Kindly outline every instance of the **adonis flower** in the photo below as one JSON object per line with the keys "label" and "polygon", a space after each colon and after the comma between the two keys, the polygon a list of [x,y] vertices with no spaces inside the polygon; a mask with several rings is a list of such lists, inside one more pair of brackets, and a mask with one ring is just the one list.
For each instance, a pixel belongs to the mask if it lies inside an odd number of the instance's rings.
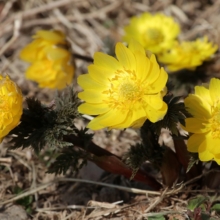
{"label": "adonis flower", "polygon": [[137,17],[132,17],[129,25],[125,26],[124,30],[125,34],[123,38],[124,41],[128,42],[132,39],[134,39],[140,43],[145,49],[150,51],[155,54],[157,54],[163,51],[171,48],[176,38],[180,31],[179,25],[172,19],[174,18],[159,13],[154,15],[153,15],[149,13],[144,13]]}
{"label": "adonis flower", "polygon": [[163,53],[158,56],[159,61],[167,65],[168,70],[173,71],[175,71],[183,69],[194,69],[198,66],[199,66],[205,61],[211,58],[212,55],[217,51],[218,47],[217,45],[213,45],[212,43],[208,41],[207,37],[202,38],[204,39],[197,39],[194,41],[184,41],[180,43],[176,42],[176,43],[172,48],[172,49]]}
{"label": "adonis flower", "polygon": [[88,125],[89,128],[96,130],[108,127],[109,128],[117,128],[121,129],[131,127],[141,127],[147,118],[152,122],[162,120],[167,111],[167,104],[162,100],[166,92],[166,84],[168,76],[164,69],[159,67],[154,55],[149,58],[146,56],[144,48],[137,41],[131,41],[127,49],[122,43],[117,43],[115,52],[118,59],[97,51],[94,56],[94,63],[88,67],[88,74],[79,76],[78,81],[79,85],[85,90],[78,94],[79,98],[85,101],[85,103],[81,104],[78,109],[80,113],[92,115],[98,115]]}
{"label": "adonis flower", "polygon": [[22,95],[20,90],[17,86],[8,76],[4,77],[0,74],[0,143],[4,137],[14,128],[17,126],[20,120],[22,113],[23,109],[22,104]]}
{"label": "adonis flower", "polygon": [[74,67],[71,63],[71,56],[70,52],[66,49],[67,45],[64,34],[58,31],[46,31],[42,30],[37,32],[37,33],[34,37],[34,41],[28,45],[21,51],[20,55],[21,59],[22,59],[32,64],[30,66],[26,72],[26,77],[31,80],[36,81],[39,85],[39,87],[44,87],[54,89],[62,89],[72,82],[73,77],[74,73]]}
{"label": "adonis flower", "polygon": [[220,79],[212,78],[209,85],[209,89],[204,86],[195,86],[195,94],[190,94],[185,100],[185,105],[189,112],[193,117],[185,119],[186,124],[185,130],[191,133],[193,133],[190,137],[187,144],[188,151],[193,152],[198,152],[201,161],[209,161],[213,159],[220,165]]}

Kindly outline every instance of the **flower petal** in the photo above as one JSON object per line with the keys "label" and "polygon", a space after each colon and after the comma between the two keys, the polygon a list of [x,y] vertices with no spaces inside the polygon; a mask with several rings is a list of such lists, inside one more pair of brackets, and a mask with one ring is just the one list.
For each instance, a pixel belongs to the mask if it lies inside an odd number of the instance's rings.
{"label": "flower petal", "polygon": [[160,95],[161,94],[156,94],[158,95],[146,95],[144,98],[144,100],[145,102],[156,110],[158,110],[162,108],[163,107],[163,103],[164,103]]}
{"label": "flower petal", "polygon": [[208,102],[209,105],[213,105],[213,102],[210,95],[210,91],[206,88],[203,86],[195,86],[195,94],[200,97],[206,102]]}
{"label": "flower petal", "polygon": [[106,68],[92,64],[93,65],[88,66],[88,69],[90,77],[97,82],[103,85],[109,86],[110,82],[109,84],[109,79],[113,77],[115,75],[115,71],[117,70],[112,71],[112,69],[110,68]]}
{"label": "flower petal", "polygon": [[105,113],[109,111],[110,110],[108,106],[106,104],[100,103],[102,104],[96,104],[85,103],[81,104],[78,108],[78,111],[81,113],[91,115],[97,115]]}
{"label": "flower petal", "polygon": [[220,80],[215,78],[212,78],[210,81],[209,87],[210,89],[210,95],[212,99],[213,103],[215,103],[219,101],[220,97]]}
{"label": "flower petal", "polygon": [[208,124],[207,125],[207,121],[195,118],[186,118],[185,121],[186,125],[185,126],[185,130],[189,132],[198,134],[200,133],[204,133],[210,130],[210,128]]}
{"label": "flower petal", "polygon": [[203,134],[195,134],[191,135],[187,142],[187,148],[189,152],[194,152],[194,153],[198,152],[199,146],[203,143],[201,142],[205,141],[205,135]]}
{"label": "flower petal", "polygon": [[126,47],[121,43],[117,43],[116,45],[116,49],[115,50],[117,58],[122,65],[125,70],[134,71],[136,71],[136,61],[133,53]]}
{"label": "flower petal", "polygon": [[198,151],[199,155],[199,159],[202,161],[209,161],[213,159],[214,155],[209,151],[207,147],[208,147],[207,144],[206,140],[202,142],[202,143],[199,147]]}
{"label": "flower petal", "polygon": [[193,94],[190,94],[184,101],[186,107],[190,114],[191,114],[195,117],[201,119],[209,119],[211,116],[211,106],[207,103],[206,103],[199,97]]}
{"label": "flower petal", "polygon": [[91,78],[90,74],[82,74],[84,75],[80,75],[77,79],[78,84],[83,88],[86,89],[92,89],[97,90],[95,89],[99,88],[99,90],[106,89],[106,88],[96,81],[95,81]]}
{"label": "flower petal", "polygon": [[167,111],[167,107],[168,108],[166,103],[163,102],[163,105],[161,109],[157,110],[156,109],[149,105],[147,106],[145,110],[146,110],[148,117],[149,120],[154,123],[158,121],[163,119]]}
{"label": "flower petal", "polygon": [[109,69],[109,72],[113,72],[118,69],[122,69],[122,65],[113,57],[109,55],[105,54],[101,52],[95,52],[94,57],[94,65],[96,65],[100,67],[103,67],[105,69]]}
{"label": "flower petal", "polygon": [[89,89],[82,92],[79,92],[78,95],[79,98],[89,103],[102,103],[105,97],[105,95],[104,94],[100,95],[100,91],[97,89],[98,90],[93,90]]}
{"label": "flower petal", "polygon": [[127,114],[126,112],[122,112],[115,109],[111,109],[110,111],[98,116],[89,123],[87,127],[91,129],[96,130],[107,127],[111,127],[116,125],[119,124],[124,121],[127,116]]}
{"label": "flower petal", "polygon": [[161,67],[160,73],[158,77],[153,83],[150,87],[149,85],[149,92],[152,93],[157,93],[163,90],[164,89],[168,79],[168,75],[164,69],[162,68]]}

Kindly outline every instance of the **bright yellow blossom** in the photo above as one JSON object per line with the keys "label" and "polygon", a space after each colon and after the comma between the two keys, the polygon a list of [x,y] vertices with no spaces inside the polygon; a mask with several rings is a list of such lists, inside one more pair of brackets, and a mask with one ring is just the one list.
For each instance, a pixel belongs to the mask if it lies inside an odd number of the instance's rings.
{"label": "bright yellow blossom", "polygon": [[209,85],[209,88],[206,88],[206,86],[195,86],[195,94],[190,94],[185,100],[185,106],[189,112],[193,117],[185,119],[186,124],[184,129],[189,132],[193,133],[190,137],[187,144],[188,150],[190,152],[198,152],[200,161],[206,161],[215,160],[220,166],[220,79],[212,78]]}
{"label": "bright yellow blossom", "polygon": [[71,63],[71,55],[69,51],[64,47],[67,47],[67,43],[65,39],[65,35],[59,31],[49,31],[41,30],[36,33],[33,37],[34,41],[26,46],[20,53],[20,58],[32,64],[30,66],[26,72],[26,78],[35,81],[39,84],[39,87],[44,87],[54,89],[62,89],[72,82],[73,77],[74,73],[74,67]]}
{"label": "bright yellow blossom", "polygon": [[140,43],[145,49],[150,51],[155,54],[157,54],[171,48],[176,38],[180,31],[179,25],[173,20],[173,18],[160,13],[153,15],[149,13],[144,13],[139,16],[133,17],[132,17],[129,25],[125,26],[124,30],[125,34],[123,38],[124,41],[128,42],[132,39],[134,39]]}
{"label": "bright yellow blossom", "polygon": [[194,41],[184,41],[180,43],[176,42],[176,43],[172,48],[172,49],[163,53],[158,56],[158,60],[162,63],[167,64],[167,68],[171,71],[175,71],[183,69],[190,69],[192,70],[199,66],[205,61],[211,58],[212,55],[217,51],[218,47],[218,46],[208,41],[207,37],[205,37],[201,39],[197,39]]}
{"label": "bright yellow blossom", "polygon": [[141,127],[147,118],[152,122],[156,122],[162,119],[167,111],[167,106],[165,102],[163,102],[163,97],[166,93],[166,84],[168,76],[164,69],[159,67],[154,55],[149,58],[146,55],[144,48],[137,41],[131,41],[127,49],[122,43],[117,43],[115,52],[118,59],[97,51],[94,56],[94,64],[90,65],[88,68],[89,73],[78,77],[78,84],[85,90],[77,95],[86,102],[79,106],[78,111],[81,113],[92,115],[98,115],[88,125],[88,127],[94,130],[105,128],[117,128],[121,129],[131,127]]}
{"label": "bright yellow blossom", "polygon": [[18,87],[8,76],[4,77],[0,74],[0,143],[4,137],[14,128],[17,126],[20,120],[23,111],[22,102],[22,95],[20,90]]}

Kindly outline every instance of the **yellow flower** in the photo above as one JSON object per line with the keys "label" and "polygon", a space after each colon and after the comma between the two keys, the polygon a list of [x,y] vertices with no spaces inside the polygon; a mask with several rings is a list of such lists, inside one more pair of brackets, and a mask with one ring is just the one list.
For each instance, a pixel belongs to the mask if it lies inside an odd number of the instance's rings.
{"label": "yellow flower", "polygon": [[185,130],[191,133],[193,133],[190,137],[187,144],[188,151],[193,152],[198,152],[201,161],[209,161],[213,159],[220,165],[220,79],[212,78],[209,85],[209,89],[204,86],[195,86],[195,94],[190,94],[185,100],[185,105],[189,112],[193,117],[185,119],[186,124]]}
{"label": "yellow flower", "polygon": [[25,61],[28,62],[32,63],[40,59],[49,59],[53,60],[54,56],[59,59],[60,58],[65,57],[68,53],[69,52],[64,49],[58,46],[61,45],[66,45],[65,35],[62,32],[53,30],[52,31],[40,30],[33,37],[34,41],[26,46],[27,47],[24,47],[20,53],[20,58]]}
{"label": "yellow flower", "polygon": [[26,70],[26,74],[25,74],[27,79],[32,80],[38,83],[39,87],[43,88],[58,89],[62,89],[66,87],[67,85],[71,84],[73,78],[74,70],[73,66],[69,64],[70,63],[66,60],[57,60],[56,62],[47,59],[43,60],[36,61]]}
{"label": "yellow flower", "polygon": [[117,43],[115,52],[118,59],[97,51],[94,56],[94,64],[90,65],[88,68],[89,73],[78,77],[78,84],[85,90],[77,95],[86,102],[79,106],[78,111],[81,113],[98,116],[91,121],[88,125],[89,128],[96,130],[108,127],[109,128],[117,128],[121,129],[131,127],[141,127],[148,118],[152,123],[162,119],[167,111],[167,106],[165,102],[163,102],[163,97],[166,93],[166,84],[168,76],[164,69],[159,67],[154,55],[149,58],[146,56],[144,48],[137,41],[131,41],[127,49],[122,43]]}
{"label": "yellow flower", "polygon": [[128,42],[132,39],[134,39],[140,43],[145,49],[150,51],[153,53],[157,54],[163,51],[171,48],[175,39],[179,33],[180,31],[179,25],[170,17],[167,16],[159,13],[154,15],[153,15],[149,13],[144,13],[137,17],[132,17],[129,25],[125,26],[124,30],[125,34],[123,38],[124,41]]}
{"label": "yellow flower", "polygon": [[4,77],[0,74],[0,143],[4,137],[14,128],[17,126],[20,120],[22,113],[23,109],[22,104],[22,95],[20,90],[17,86],[8,76]]}
{"label": "yellow flower", "polygon": [[212,55],[217,51],[218,47],[219,46],[215,45],[208,41],[207,37],[205,37],[201,39],[197,39],[194,41],[184,41],[180,43],[176,43],[170,51],[167,51],[162,54],[159,55],[158,58],[159,61],[167,65],[168,70],[173,71],[175,71],[183,69],[190,69],[192,70],[199,66],[205,61],[211,58]]}
{"label": "yellow flower", "polygon": [[74,67],[71,63],[71,55],[69,51],[65,48],[67,45],[64,34],[58,31],[46,31],[42,30],[37,32],[37,33],[34,37],[34,41],[28,45],[22,50],[20,54],[20,58],[32,64],[30,66],[26,71],[26,78],[35,81],[40,85],[38,86],[44,88],[57,89],[62,89],[72,82],[73,77],[74,73]]}

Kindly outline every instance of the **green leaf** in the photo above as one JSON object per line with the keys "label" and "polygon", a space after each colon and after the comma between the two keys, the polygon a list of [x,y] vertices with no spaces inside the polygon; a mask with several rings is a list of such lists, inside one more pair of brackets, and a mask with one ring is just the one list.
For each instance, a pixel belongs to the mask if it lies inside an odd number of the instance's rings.
{"label": "green leaf", "polygon": [[216,210],[214,211],[220,212],[220,203],[218,203],[214,204],[211,208],[211,210]]}
{"label": "green leaf", "polygon": [[190,211],[194,211],[194,209],[198,207],[204,202],[207,200],[208,200],[208,198],[202,195],[201,195],[197,196],[197,197],[190,200],[189,201],[187,207]]}

